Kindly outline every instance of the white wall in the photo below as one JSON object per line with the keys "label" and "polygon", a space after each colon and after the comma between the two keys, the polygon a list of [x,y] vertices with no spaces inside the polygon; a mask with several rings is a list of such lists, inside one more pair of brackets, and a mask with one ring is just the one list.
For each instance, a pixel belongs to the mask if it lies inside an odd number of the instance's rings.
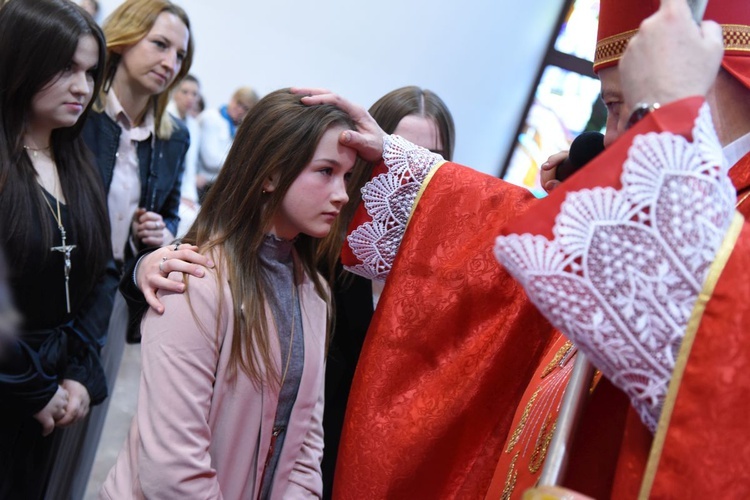
{"label": "white wall", "polygon": [[[197,53],[191,72],[200,78],[208,106],[217,106],[225,102],[236,87],[247,84],[253,86],[262,94],[286,86],[312,86],[329,88],[366,107],[392,89],[406,85],[417,85],[434,91],[443,98],[453,113],[457,129],[455,160],[496,176],[510,146],[536,71],[563,0],[438,0],[322,1],[282,0],[259,2],[236,0],[176,0],[190,15]],[[120,0],[101,0],[105,17],[119,4]]]}

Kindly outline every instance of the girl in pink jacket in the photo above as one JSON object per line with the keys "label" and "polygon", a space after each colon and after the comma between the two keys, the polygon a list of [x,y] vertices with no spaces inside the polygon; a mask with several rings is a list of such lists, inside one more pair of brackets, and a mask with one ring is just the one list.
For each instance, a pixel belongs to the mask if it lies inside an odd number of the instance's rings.
{"label": "girl in pink jacket", "polygon": [[347,114],[330,105],[308,106],[287,90],[279,90],[262,99],[242,122],[225,164],[196,221],[182,242],[193,244],[215,264],[202,278],[172,273],[172,279],[185,280],[186,293],[158,292],[164,312],[148,311],[141,325],[143,368],[137,410],[126,442],[99,495],[104,499],[150,498],[230,498],[314,498],[322,496],[320,464],[323,450],[322,417],[327,322],[332,315],[327,285],[317,272],[319,238],[326,236],[348,198],[346,186],[357,153],[339,143],[339,134],[355,127]]}

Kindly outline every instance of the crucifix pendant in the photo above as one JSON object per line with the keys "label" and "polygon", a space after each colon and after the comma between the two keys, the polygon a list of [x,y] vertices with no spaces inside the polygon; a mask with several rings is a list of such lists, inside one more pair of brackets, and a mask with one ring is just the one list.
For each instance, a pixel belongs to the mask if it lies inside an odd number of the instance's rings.
{"label": "crucifix pendant", "polygon": [[71,251],[76,248],[76,245],[66,245],[66,232],[63,226],[61,224],[59,227],[61,234],[61,246],[50,247],[52,251],[57,251],[63,253],[64,259],[65,290],[66,296],[67,313],[71,312],[70,304],[69,287],[70,272],[72,267],[71,260]]}

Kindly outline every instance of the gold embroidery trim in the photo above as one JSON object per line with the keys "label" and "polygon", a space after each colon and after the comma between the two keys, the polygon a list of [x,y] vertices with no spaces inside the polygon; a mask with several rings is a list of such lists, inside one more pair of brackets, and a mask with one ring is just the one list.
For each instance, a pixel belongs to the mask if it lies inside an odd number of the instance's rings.
{"label": "gold embroidery trim", "polygon": [[541,384],[535,391],[529,400],[526,406],[517,426],[513,433],[506,449],[506,453],[510,453],[516,444],[517,444],[527,422],[530,412],[537,397],[542,389]]}
{"label": "gold embroidery trim", "polygon": [[594,70],[596,71],[598,66],[620,59],[624,52],[630,39],[637,33],[638,28],[615,35],[603,39],[597,42],[595,51],[594,64]]}
{"label": "gold embroidery trim", "polygon": [[518,473],[516,469],[516,464],[518,459],[520,455],[519,451],[513,458],[510,465],[503,491],[501,496],[501,500],[509,500],[515,488],[517,481]]}
{"label": "gold embroidery trim", "polygon": [[422,196],[430,182],[439,168],[448,161],[443,160],[432,167],[425,178],[418,192],[411,210],[409,217],[407,221],[405,231],[408,226],[413,216],[417,206]]}
{"label": "gold embroidery trim", "polygon": [[[548,449],[550,443],[556,427],[557,419],[553,421],[551,415],[548,415],[539,432],[534,451],[531,456],[528,468],[532,474],[536,474],[540,469],[544,463]],[[549,430],[547,431],[548,426]]]}
{"label": "gold embroidery trim", "polygon": [[[624,53],[628,43],[638,30],[635,29],[605,38],[597,42],[596,46],[593,66],[595,72],[602,65],[619,60]],[[750,52],[750,26],[745,25],[725,24],[722,27],[725,50]]]}
{"label": "gold embroidery trim", "polygon": [[725,50],[733,50],[750,52],[750,26],[742,25],[727,24],[722,26],[724,40]]}
{"label": "gold embroidery trim", "polygon": [[549,375],[553,371],[560,366],[560,363],[573,347],[573,343],[569,340],[567,340],[545,368],[542,373],[541,376],[542,379]]}
{"label": "gold embroidery trim", "polygon": [[701,320],[710,299],[735,245],[743,226],[744,218],[736,211],[723,242],[710,269],[702,290],[694,307],[691,315],[675,366],[653,442],[638,499],[648,499],[656,476],[661,456],[669,428],[669,424],[679,391],[681,382]]}
{"label": "gold embroidery trim", "polygon": [[602,374],[600,370],[596,369],[595,369],[594,373],[589,390],[589,394],[592,395],[602,377]]}

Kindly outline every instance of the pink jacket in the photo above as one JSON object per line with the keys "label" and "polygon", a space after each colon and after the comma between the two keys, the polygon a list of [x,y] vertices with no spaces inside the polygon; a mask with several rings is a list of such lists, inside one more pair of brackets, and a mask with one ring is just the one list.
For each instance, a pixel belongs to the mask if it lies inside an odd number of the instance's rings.
{"label": "pink jacket", "polygon": [[[278,401],[278,390],[264,384],[259,390],[241,370],[233,382],[227,379],[233,322],[231,293],[227,281],[223,280],[224,308],[217,319],[218,287],[215,272],[209,271],[203,279],[190,278],[188,292],[193,312],[182,294],[165,293],[160,297],[166,309],[163,315],[149,311],[143,321],[142,370],[137,412],[132,422],[128,438],[100,492],[102,499],[257,499]],[[298,288],[301,306],[305,344],[302,379],[273,483],[271,498],[314,498],[322,496],[321,462],[323,450],[323,406],[326,305],[316,292],[312,282],[306,275]],[[278,339],[271,321],[272,357],[281,362]],[[217,343],[215,331],[218,319],[220,336]],[[198,317],[203,328],[195,322]]]}

